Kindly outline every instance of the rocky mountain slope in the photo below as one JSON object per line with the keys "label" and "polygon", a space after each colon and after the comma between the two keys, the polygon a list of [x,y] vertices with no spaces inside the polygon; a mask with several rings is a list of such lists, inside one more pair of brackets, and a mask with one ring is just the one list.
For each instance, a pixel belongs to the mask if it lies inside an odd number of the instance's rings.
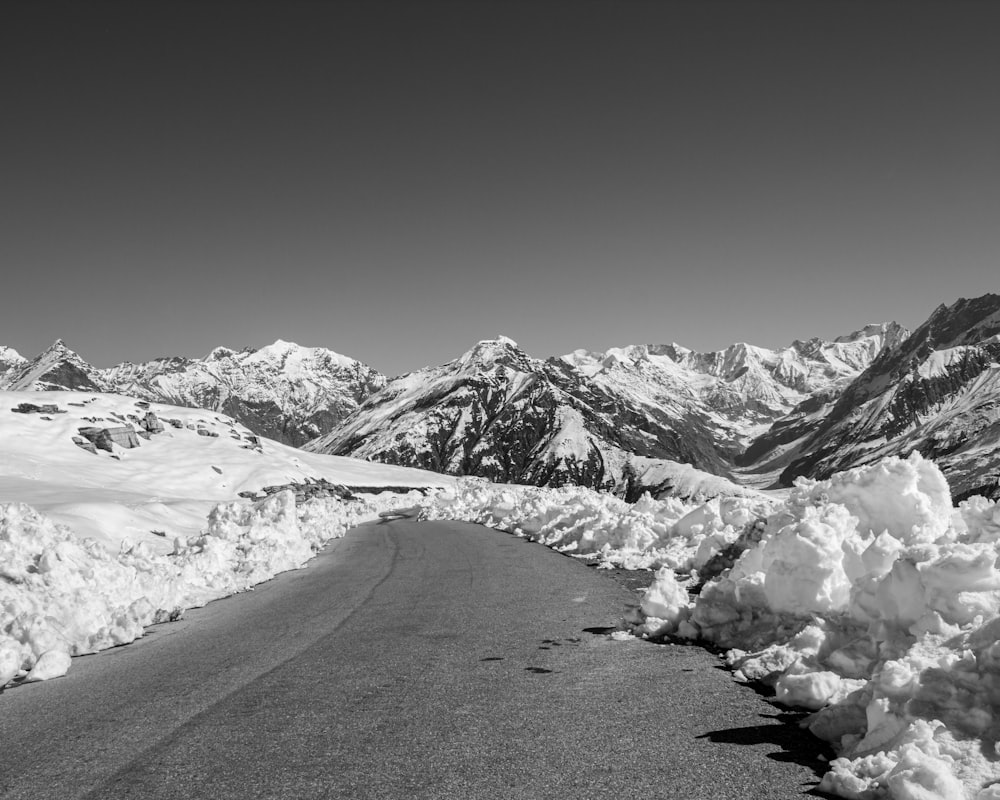
{"label": "rocky mountain slope", "polygon": [[527,355],[510,339],[485,340],[451,363],[414,372],[390,381],[354,360],[320,348],[306,348],[280,341],[259,350],[216,349],[204,359],[172,358],[99,370],[58,342],[30,362],[8,348],[0,349],[0,389],[74,389],[123,393],[149,401],[208,408],[234,417],[254,432],[315,451],[457,474],[481,475],[496,481],[552,485],[577,483],[634,496],[645,488],[664,493],[683,487],[781,486],[801,475],[824,479],[835,471],[916,450],[940,463],[959,497],[975,492],[1000,496],[1000,296],[990,295],[939,307],[912,335],[895,323],[872,325],[832,341],[810,339],[776,351],[739,343],[718,352],[700,353],[675,345],[642,345],[540,359]]}
{"label": "rocky mountain slope", "polygon": [[414,372],[390,382],[333,431],[305,447],[318,452],[354,456],[449,473],[481,475],[495,481],[546,484],[577,483],[600,488],[617,487],[627,494],[676,480],[677,462],[728,479],[732,462],[756,433],[813,393],[838,391],[887,346],[906,337],[901,327],[894,324],[870,327],[834,342],[798,342],[780,352],[739,344],[718,353],[699,354],[676,345],[630,347],[601,353],[575,352],[565,357],[542,360],[531,358],[506,337],[484,341],[454,362]]}
{"label": "rocky mountain slope", "polygon": [[990,295],[940,306],[912,335],[887,349],[837,397],[805,403],[757,439],[740,460],[751,470],[781,470],[780,482],[787,485],[798,475],[823,478],[838,470],[873,462],[886,455],[906,455],[915,450],[939,462],[958,498],[977,493],[1000,497],[1000,295]]}
{"label": "rocky mountain slope", "polygon": [[58,390],[103,391],[100,381],[100,372],[67,347],[60,338],[34,359],[17,361],[0,379],[0,390],[13,391],[39,391]]}
{"label": "rocky mountain slope", "polygon": [[357,407],[360,401],[384,385],[385,377],[361,363],[327,349],[302,347],[282,340],[258,350],[217,348],[202,360],[180,357],[158,359],[142,364],[125,363],[105,370],[92,367],[60,340],[34,359],[14,364],[0,379],[0,389],[15,391],[60,389],[125,394],[144,400],[217,411],[233,417],[256,433],[296,447],[328,431]]}

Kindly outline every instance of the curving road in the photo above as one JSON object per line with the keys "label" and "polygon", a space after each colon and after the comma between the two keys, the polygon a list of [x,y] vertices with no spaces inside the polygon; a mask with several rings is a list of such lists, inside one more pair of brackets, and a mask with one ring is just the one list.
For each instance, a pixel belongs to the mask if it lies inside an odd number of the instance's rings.
{"label": "curving road", "polygon": [[603,630],[615,624],[634,595],[599,571],[516,537],[468,524],[400,521],[361,526],[333,544],[306,569],[286,574],[248,593],[193,611],[182,621],[154,627],[136,644],[75,660],[68,677],[19,687],[0,694],[0,798],[27,799],[191,798],[440,798],[505,800],[509,798],[794,798],[816,785],[816,745],[757,694],[734,683],[715,658],[700,648],[613,641]]}

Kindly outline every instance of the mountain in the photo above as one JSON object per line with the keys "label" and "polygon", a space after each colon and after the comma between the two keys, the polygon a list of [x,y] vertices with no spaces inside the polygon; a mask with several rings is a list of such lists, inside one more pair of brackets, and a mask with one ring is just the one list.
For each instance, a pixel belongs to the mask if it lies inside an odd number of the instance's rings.
{"label": "mountain", "polygon": [[0,346],[0,379],[13,369],[19,367],[28,361],[11,347]]}
{"label": "mountain", "polygon": [[68,348],[62,340],[58,339],[47,349],[30,361],[23,360],[4,373],[0,380],[0,389],[11,391],[35,391],[58,390],[85,391],[102,391],[100,374],[98,370],[86,362],[77,354]]}
{"label": "mountain", "polygon": [[202,359],[164,358],[141,364],[126,363],[103,371],[102,378],[107,391],[170,404],[211,409],[231,416],[259,434],[296,447],[325,433],[358,407],[360,402],[385,384],[385,376],[355,360],[324,348],[309,348],[279,340],[258,350],[217,348]]}
{"label": "mountain", "polygon": [[1000,481],[1000,295],[989,295],[940,307],[907,338],[888,348],[838,396],[822,403],[804,404],[761,436],[748,449],[742,462],[761,470],[780,469],[780,483],[787,485],[799,474],[822,479],[836,471],[876,461],[885,455],[906,455],[914,450],[937,461],[947,476],[957,499],[977,492],[998,498]]}
{"label": "mountain", "polygon": [[831,342],[818,339],[796,341],[785,349],[773,350],[740,343],[717,352],[699,353],[677,345],[640,345],[594,354],[579,350],[561,359],[587,379],[601,386],[604,390],[652,410],[674,407],[676,416],[703,417],[723,459],[729,462],[752,440],[810,396],[838,393],[885,349],[906,338],[907,331],[895,323],[872,325]]}
{"label": "mountain", "polygon": [[[332,432],[306,445],[304,449],[320,453],[349,453],[357,457],[394,464],[417,465],[444,473],[485,476],[495,481],[536,484],[580,483],[593,486],[607,486],[610,480],[606,443],[594,431],[611,426],[612,399],[600,396],[585,404],[577,399],[583,388],[567,371],[527,355],[509,338],[482,341],[460,358],[442,366],[420,370],[392,380]],[[604,413],[594,410],[603,403]]]}
{"label": "mountain", "polygon": [[386,377],[357,361],[324,348],[308,348],[280,340],[259,350],[217,348],[202,360],[180,357],[163,358],[140,364],[126,363],[107,369],[94,368],[59,340],[36,358],[13,366],[0,377],[0,390],[63,390],[104,392],[130,395],[143,400],[196,408],[204,408],[230,415],[258,434],[296,447],[326,432],[356,408],[361,400],[384,385]]}
{"label": "mountain", "polygon": [[305,446],[315,452],[353,456],[453,474],[479,475],[500,482],[547,484],[578,483],[598,488],[617,488],[629,495],[642,488],[663,488],[653,477],[673,474],[666,466],[679,463],[728,479],[734,460],[754,435],[812,393],[837,391],[887,346],[906,336],[900,327],[892,324],[870,327],[834,342],[798,342],[780,352],[739,344],[718,353],[700,354],[675,345],[645,345],[593,353],[579,350],[561,358],[533,359],[506,337],[481,342],[454,362],[401,376],[370,397],[334,431]]}

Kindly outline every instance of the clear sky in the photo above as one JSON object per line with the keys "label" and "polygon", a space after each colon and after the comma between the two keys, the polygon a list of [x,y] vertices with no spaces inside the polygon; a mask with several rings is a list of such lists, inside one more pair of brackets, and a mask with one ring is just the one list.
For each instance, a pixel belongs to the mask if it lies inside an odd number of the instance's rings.
{"label": "clear sky", "polygon": [[204,355],[217,345],[258,347],[280,338],[338,350],[391,375],[452,359],[481,339],[505,333],[535,356],[671,340],[705,351],[742,341],[773,347],[811,336],[831,337],[888,318],[915,327],[938,305],[1000,289],[1000,3],[948,1],[630,2],[626,0],[211,2],[5,0],[0,17],[0,340],[30,358],[58,337],[97,366],[164,355]]}

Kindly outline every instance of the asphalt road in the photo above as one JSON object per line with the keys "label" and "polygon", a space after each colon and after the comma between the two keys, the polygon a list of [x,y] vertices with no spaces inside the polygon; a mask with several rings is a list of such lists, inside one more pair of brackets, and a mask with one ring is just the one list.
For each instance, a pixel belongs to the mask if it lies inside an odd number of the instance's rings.
{"label": "asphalt road", "polygon": [[816,744],[762,697],[732,681],[715,656],[699,648],[613,641],[604,630],[616,624],[634,594],[597,570],[516,537],[468,524],[400,521],[362,526],[334,544],[305,570],[287,573],[247,594],[215,602],[177,622],[153,627],[139,643],[74,660],[68,677],[17,687],[0,694],[0,797],[11,800],[142,798],[452,798],[466,800],[585,798],[794,798],[806,792],[817,780]]}

